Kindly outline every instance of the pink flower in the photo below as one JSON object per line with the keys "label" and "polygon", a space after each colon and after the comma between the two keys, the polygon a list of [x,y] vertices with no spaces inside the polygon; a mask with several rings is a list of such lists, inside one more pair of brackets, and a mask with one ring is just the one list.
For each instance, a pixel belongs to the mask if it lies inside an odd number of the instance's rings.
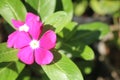
{"label": "pink flower", "polygon": [[53,59],[53,55],[51,51],[50,50],[55,47],[56,43],[56,33],[55,35],[54,31],[50,30],[46,31],[40,38],[40,35],[42,31],[42,22],[40,22],[39,17],[31,13],[27,13],[26,20],[25,22],[20,21],[12,20],[13,25],[17,28],[17,30],[8,36],[8,42],[7,40],[8,47],[13,47],[19,49],[18,55],[17,55],[19,59],[23,62],[27,64],[31,64],[35,62],[40,65],[43,65],[51,63]]}
{"label": "pink flower", "polygon": [[27,13],[26,17],[26,21],[24,22],[18,20],[18,21],[13,19],[12,22],[14,26],[17,30],[8,36],[8,42],[7,40],[8,47],[20,48],[23,47],[22,45],[27,43],[23,41],[23,44],[18,43],[21,41],[22,41],[22,37],[26,36],[23,34],[27,34],[28,36],[28,32],[34,39],[38,39],[39,35],[41,32],[42,26],[42,22],[40,22],[39,17],[40,16],[35,15],[32,13]]}
{"label": "pink flower", "polygon": [[48,31],[44,33],[42,37],[38,40],[38,39],[31,38],[33,39],[31,39],[29,35],[25,34],[23,35],[26,36],[21,38],[23,38],[22,40],[24,41],[20,41],[20,44],[23,44],[25,41],[26,43],[23,48],[20,49],[18,53],[18,58],[22,61],[27,64],[32,64],[34,61],[34,59],[36,63],[40,65],[48,64],[51,63],[52,59],[53,61],[53,55],[50,51],[50,49],[54,48],[56,43],[56,35],[52,30],[48,30]]}

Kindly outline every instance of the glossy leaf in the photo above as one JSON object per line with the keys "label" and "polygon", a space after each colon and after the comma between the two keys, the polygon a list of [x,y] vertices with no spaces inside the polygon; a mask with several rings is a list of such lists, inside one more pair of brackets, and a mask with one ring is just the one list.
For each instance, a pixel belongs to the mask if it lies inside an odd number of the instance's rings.
{"label": "glossy leaf", "polygon": [[68,16],[68,20],[70,21],[72,19],[73,15],[73,7],[72,0],[62,0],[62,3],[64,11],[66,12]]}
{"label": "glossy leaf", "polygon": [[55,60],[53,61],[54,62],[48,65],[43,65],[42,67],[43,69],[46,73],[50,79],[51,80],[83,80],[83,79],[82,75],[80,71],[74,63],[68,58],[63,54],[61,54],[61,55],[55,52]]}
{"label": "glossy leaf", "polygon": [[22,0],[0,0],[0,15],[11,25],[12,25],[11,21],[12,19],[23,20],[25,19],[26,11],[25,7],[24,6],[21,1]]}
{"label": "glossy leaf", "polygon": [[58,33],[65,27],[66,24],[67,26],[68,21],[67,17],[67,13],[63,11],[58,11],[60,12],[57,12],[48,17],[45,21],[45,24],[51,25],[55,28],[56,28],[55,32]]}
{"label": "glossy leaf", "polygon": [[1,45],[0,43],[0,62],[6,62],[13,61],[17,61],[18,60],[17,55],[17,50],[16,49],[8,48],[7,49],[7,44],[6,43],[2,43]]}
{"label": "glossy leaf", "polygon": [[45,19],[54,12],[56,4],[56,0],[51,0],[53,1],[49,0],[33,0],[35,1],[31,0],[26,0],[27,3],[34,9],[35,9],[40,16],[43,22],[44,22]]}
{"label": "glossy leaf", "polygon": [[23,69],[25,65],[22,63],[18,61],[14,62],[10,62],[0,63],[0,80],[15,80]]}

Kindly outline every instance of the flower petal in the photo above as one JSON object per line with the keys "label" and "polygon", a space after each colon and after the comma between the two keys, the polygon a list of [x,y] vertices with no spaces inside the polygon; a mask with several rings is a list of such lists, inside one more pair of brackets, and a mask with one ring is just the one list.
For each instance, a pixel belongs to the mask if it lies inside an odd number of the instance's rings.
{"label": "flower petal", "polygon": [[56,44],[56,35],[52,30],[48,30],[48,31],[44,33],[40,40],[40,45],[42,48],[49,49],[54,48]]}
{"label": "flower petal", "polygon": [[42,23],[39,19],[39,16],[35,15],[32,13],[27,13],[26,19],[26,23],[30,28],[29,27],[29,32],[34,39],[38,39],[41,32],[42,27]]}
{"label": "flower petal", "polygon": [[16,44],[17,35],[18,31],[16,31],[12,33],[8,36],[7,45],[9,48],[14,46],[15,42]]}
{"label": "flower petal", "polygon": [[12,24],[13,24],[15,28],[19,28],[20,26],[24,25],[24,22],[17,20],[12,19]]}
{"label": "flower petal", "polygon": [[29,44],[31,40],[28,34],[29,33],[16,31],[14,32],[8,36],[7,45],[8,47],[21,48],[25,46],[29,45]]}
{"label": "flower petal", "polygon": [[37,64],[42,65],[48,64],[52,62],[53,58],[53,54],[49,51],[41,48],[39,48],[35,50],[35,60]]}
{"label": "flower petal", "polygon": [[20,60],[26,64],[32,64],[34,61],[33,50],[28,46],[26,47],[25,47],[19,50],[18,55],[17,55]]}
{"label": "flower petal", "polygon": [[30,37],[28,33],[21,31],[23,32],[19,32],[18,35],[15,36],[18,36],[16,40],[16,43],[14,45],[15,48],[21,48],[29,45],[30,41],[31,41]]}

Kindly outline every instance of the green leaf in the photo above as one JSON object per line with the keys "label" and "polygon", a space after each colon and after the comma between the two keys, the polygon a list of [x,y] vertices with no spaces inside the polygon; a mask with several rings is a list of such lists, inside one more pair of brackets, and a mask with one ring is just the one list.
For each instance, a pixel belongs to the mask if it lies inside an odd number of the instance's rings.
{"label": "green leaf", "polygon": [[25,0],[25,2],[29,5],[28,8],[32,7],[35,11],[39,11],[38,10],[40,7],[39,2],[40,4],[40,0],[33,0],[35,1],[31,0]]}
{"label": "green leaf", "polygon": [[[64,39],[68,40],[72,37],[76,30],[75,28],[76,28],[77,23],[75,22],[69,22],[60,33],[57,34],[62,38],[65,38],[62,40],[66,40]],[[70,36],[70,34],[71,34],[71,35]]]}
{"label": "green leaf", "polygon": [[[80,57],[85,60],[93,60],[95,55],[94,54],[93,50],[87,45],[79,41],[75,41],[77,42],[62,42],[62,46],[58,49],[63,51],[67,53],[64,54],[68,55],[71,55],[72,58]],[[59,44],[56,45],[59,46]]]}
{"label": "green leaf", "polygon": [[98,22],[95,22],[91,23],[83,24],[77,27],[77,31],[76,32],[71,40],[72,41],[74,42],[79,40],[80,41],[85,43],[90,44],[99,39],[105,38],[103,37],[108,34],[110,30],[108,25],[104,23]]}
{"label": "green leaf", "polygon": [[45,20],[45,24],[47,24],[51,25],[55,28],[56,28],[55,32],[58,33],[65,27],[65,24],[66,26],[68,22],[67,17],[67,13],[63,11],[58,11],[60,12],[57,12],[51,15]]}
{"label": "green leaf", "polygon": [[49,0],[33,0],[35,1],[31,0],[26,0],[27,3],[34,9],[35,9],[40,16],[43,22],[44,22],[45,19],[54,12],[56,4],[56,0],[51,0],[53,1]]}
{"label": "green leaf", "polygon": [[54,12],[56,4],[56,0],[51,0],[53,1],[49,0],[39,0],[39,5],[38,12],[41,17],[43,21],[43,23],[45,19]]}
{"label": "green leaf", "polygon": [[103,15],[108,14],[112,14],[116,12],[117,10],[118,12],[120,8],[120,4],[119,0],[113,0],[115,1],[111,0],[103,0],[105,1],[99,0],[101,1],[97,0],[91,0],[90,3],[92,9],[98,14]]}
{"label": "green leaf", "polygon": [[0,0],[0,15],[11,25],[12,25],[11,21],[12,19],[23,20],[25,19],[26,11],[25,7],[24,6],[21,1],[22,0]]}
{"label": "green leaf", "polygon": [[70,22],[73,16],[73,7],[72,0],[62,0],[63,8],[66,13],[67,13],[68,17],[69,18],[67,18]]}
{"label": "green leaf", "polygon": [[88,46],[85,46],[85,47],[81,54],[79,55],[85,60],[93,60],[95,55],[94,54],[93,50]]}
{"label": "green leaf", "polygon": [[[37,75],[31,76],[32,79],[29,80],[50,80],[46,74],[43,70],[40,65],[36,64],[33,64],[31,67],[33,72],[35,72],[33,73]],[[37,78],[39,79],[36,79]]]}
{"label": "green leaf", "polygon": [[18,61],[14,62],[6,62],[0,63],[0,80],[15,80],[23,69],[25,65],[22,63]]}
{"label": "green leaf", "polygon": [[29,66],[27,67],[25,67],[19,75],[16,80],[30,80],[31,74],[31,70]]}
{"label": "green leaf", "polygon": [[51,80],[83,80],[82,74],[81,73],[77,66],[68,58],[63,54],[60,55],[59,53],[55,53],[54,59],[55,58],[53,62],[51,64],[42,66],[43,69],[46,73],[50,79]]}
{"label": "green leaf", "polygon": [[85,24],[78,26],[78,30],[86,30],[95,31],[99,31],[100,33],[99,39],[102,39],[107,33],[108,35],[108,33],[110,30],[109,26],[107,24],[100,22],[95,22],[91,23]]}
{"label": "green leaf", "polygon": [[99,31],[95,31],[85,30],[80,30],[76,32],[71,39],[71,42],[75,42],[79,41],[87,44],[90,44],[96,41],[96,39],[97,41],[100,35],[100,32]]}
{"label": "green leaf", "polygon": [[74,12],[76,16],[81,16],[85,11],[88,5],[88,1],[86,0],[80,0],[79,2],[77,1],[75,2],[74,7]]}
{"label": "green leaf", "polygon": [[7,49],[7,44],[6,43],[2,43],[1,45],[0,43],[0,62],[4,62],[17,61],[18,60],[17,55],[17,50],[16,49],[8,48]]}

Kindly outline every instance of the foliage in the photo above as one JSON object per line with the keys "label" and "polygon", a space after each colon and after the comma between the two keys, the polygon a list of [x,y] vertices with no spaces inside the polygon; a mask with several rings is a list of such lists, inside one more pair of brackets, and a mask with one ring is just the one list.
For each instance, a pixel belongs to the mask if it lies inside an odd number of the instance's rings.
{"label": "foliage", "polygon": [[91,0],[91,6],[93,10],[97,13],[102,15],[109,14],[113,14],[119,10],[120,9],[120,5],[118,0],[113,1],[105,0],[103,1]]}
{"label": "foliage", "polygon": [[74,2],[74,13],[77,17],[78,16],[82,15],[85,11],[88,5],[88,1],[86,0],[82,0]]}
{"label": "foliage", "polygon": [[89,0],[91,1],[87,0],[74,0],[74,13],[76,16],[80,16],[84,14],[82,13],[86,13],[84,12],[86,11],[88,7],[86,6],[89,6],[94,12],[95,13],[99,15],[114,15],[118,17],[120,16],[119,11],[120,11],[120,7],[119,0]]}
{"label": "foliage", "polygon": [[[59,0],[24,0],[26,1],[20,0],[1,0],[0,3],[0,15],[13,27],[11,23],[11,19],[15,19],[24,21],[25,20],[25,16],[27,11],[35,13],[39,15],[41,19],[44,24],[44,29],[54,29],[57,35],[57,43],[56,48],[52,51],[54,54],[54,59],[52,63],[48,65],[39,66],[35,64],[31,65],[26,65],[20,62],[17,57],[17,50],[15,49],[8,49],[6,45],[6,43],[1,43],[0,46],[0,80],[50,80],[83,80],[83,76],[81,73],[81,69],[83,72],[83,67],[79,67],[79,65],[83,63],[81,62],[78,63],[74,62],[74,59],[77,58],[83,59],[87,61],[93,60],[95,55],[93,50],[92,49],[89,45],[93,43],[95,41],[103,38],[109,31],[108,25],[104,24],[105,23],[97,22],[79,25],[75,22],[72,22],[73,8],[72,1],[70,0],[61,0],[61,5],[57,6],[57,2],[58,4]],[[91,66],[89,71],[89,68],[86,72],[86,73],[90,73],[90,71],[92,67]],[[60,9],[59,6],[63,6]],[[33,75],[31,77],[31,74],[35,74]]]}

